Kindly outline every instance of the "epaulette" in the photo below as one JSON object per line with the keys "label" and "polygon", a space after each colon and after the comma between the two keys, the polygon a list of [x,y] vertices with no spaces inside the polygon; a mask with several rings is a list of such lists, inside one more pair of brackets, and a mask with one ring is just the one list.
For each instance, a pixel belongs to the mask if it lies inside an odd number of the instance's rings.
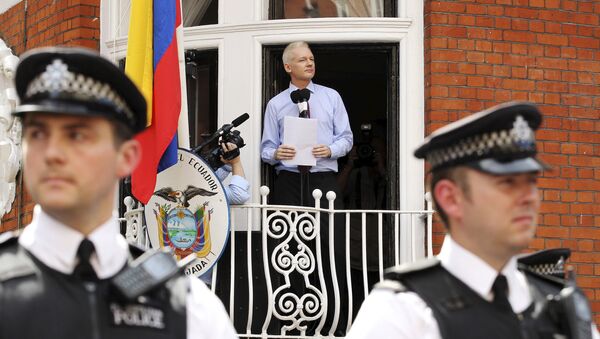
{"label": "epaulette", "polygon": [[415,274],[426,272],[440,265],[440,261],[435,258],[430,258],[426,259],[422,259],[411,263],[408,263],[392,267],[386,270],[385,275],[385,279],[379,283],[375,285],[375,288],[382,289],[391,290],[392,292],[399,293],[405,292],[411,290],[403,284],[403,277]]}
{"label": "epaulette", "polygon": [[35,274],[36,271],[35,266],[29,257],[25,254],[25,250],[18,245],[18,236],[16,232],[7,232],[0,235],[0,282],[3,281]]}
{"label": "epaulette", "polygon": [[552,248],[522,255],[517,259],[518,263],[529,267],[529,269],[543,275],[550,275],[559,278],[563,278],[565,274],[565,270],[564,269],[566,260],[570,257],[571,251],[567,248]]}
{"label": "epaulette", "polygon": [[522,263],[517,264],[519,270],[526,274],[526,276],[531,277],[535,279],[541,280],[543,282],[559,288],[565,287],[566,280],[555,276],[541,273],[533,269],[529,266]]}
{"label": "epaulette", "polygon": [[402,264],[397,266],[392,267],[386,270],[386,276],[400,276],[427,270],[436,267],[440,265],[440,261],[436,258],[428,258],[424,259],[421,259],[411,263]]}

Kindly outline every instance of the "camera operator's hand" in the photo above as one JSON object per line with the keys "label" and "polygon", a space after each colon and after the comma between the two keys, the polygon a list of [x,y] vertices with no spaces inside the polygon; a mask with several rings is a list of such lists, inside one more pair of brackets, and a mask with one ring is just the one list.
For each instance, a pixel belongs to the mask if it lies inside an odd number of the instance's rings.
{"label": "camera operator's hand", "polygon": [[[221,146],[223,153],[227,153],[234,150],[238,148],[236,144],[227,142],[229,143],[222,143]],[[241,161],[239,155],[234,158],[230,159],[229,160],[222,156],[220,158],[223,163],[233,165],[233,164]]]}
{"label": "camera operator's hand", "polygon": [[329,147],[325,145],[319,144],[321,145],[316,145],[313,147],[312,154],[317,158],[327,158],[331,157],[331,151]]}
{"label": "camera operator's hand", "polygon": [[[221,156],[221,161],[226,164],[229,164],[232,168],[231,172],[233,175],[237,175],[243,177],[245,177],[245,175],[243,167],[241,162],[241,158],[239,155],[234,158],[228,160]],[[224,143],[220,146],[222,147],[223,153],[226,153],[234,150],[238,148],[236,144],[232,143]]]}
{"label": "camera operator's hand", "polygon": [[276,160],[290,160],[294,158],[296,153],[296,151],[294,147],[287,145],[284,144],[279,146],[279,147],[276,151],[274,156]]}

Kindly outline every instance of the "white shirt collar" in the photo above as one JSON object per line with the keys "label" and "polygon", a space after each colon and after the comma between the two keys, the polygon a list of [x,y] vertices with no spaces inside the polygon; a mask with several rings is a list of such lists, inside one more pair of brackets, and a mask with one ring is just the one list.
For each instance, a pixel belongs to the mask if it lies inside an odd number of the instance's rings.
{"label": "white shirt collar", "polygon": [[[437,257],[441,262],[442,266],[452,274],[463,282],[486,300],[490,301],[494,298],[491,289],[494,281],[498,275],[497,271],[480,258],[457,243],[448,235],[446,235],[440,253]],[[517,269],[517,264],[516,257],[512,257],[502,270],[501,273],[506,276],[509,288],[509,300],[513,309],[517,313],[522,312],[531,304],[532,300],[529,288],[524,274]]]}
{"label": "white shirt collar", "polygon": [[[85,238],[83,234],[61,223],[44,212],[40,206],[35,206],[32,221],[25,229],[19,238],[19,243],[39,260],[51,268],[66,274],[71,274],[77,264],[76,253],[80,243]],[[128,258],[128,246],[126,241],[119,233],[119,226],[117,218],[113,216],[104,223],[95,229],[87,238],[94,243],[95,251],[90,260],[99,278],[104,279],[114,276],[125,264]]]}
{"label": "white shirt collar", "polygon": [[[306,88],[307,88],[312,92],[310,93],[315,93],[315,88],[314,84],[311,80],[307,86]],[[295,91],[293,90],[298,90],[299,88],[290,82],[289,88],[290,92]]]}

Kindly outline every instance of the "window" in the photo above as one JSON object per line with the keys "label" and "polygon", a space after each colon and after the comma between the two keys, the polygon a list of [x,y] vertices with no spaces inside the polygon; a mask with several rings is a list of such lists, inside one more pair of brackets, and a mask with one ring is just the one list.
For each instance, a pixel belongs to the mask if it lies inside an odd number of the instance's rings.
{"label": "window", "polygon": [[200,144],[206,137],[211,135],[217,128],[217,116],[218,108],[217,104],[218,94],[218,50],[207,50],[201,51],[193,50],[189,50],[185,52],[186,64],[186,76],[188,107],[188,115],[190,130],[190,144],[192,149]]}
{"label": "window", "polygon": [[183,26],[188,27],[205,25],[216,24],[218,23],[218,8],[219,0],[182,0]]}
{"label": "window", "polygon": [[395,0],[270,0],[270,19],[284,19],[307,18],[332,17],[397,17],[397,8]]}

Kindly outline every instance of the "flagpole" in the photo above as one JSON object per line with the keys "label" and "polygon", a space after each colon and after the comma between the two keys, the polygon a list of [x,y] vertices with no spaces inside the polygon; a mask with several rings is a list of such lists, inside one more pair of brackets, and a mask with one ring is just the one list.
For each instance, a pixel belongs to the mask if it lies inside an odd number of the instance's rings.
{"label": "flagpole", "polygon": [[179,6],[182,24],[176,30],[178,54],[180,73],[179,71],[181,87],[181,109],[178,122],[178,131],[177,129],[179,148],[190,149],[189,125],[188,114],[187,87],[186,80],[186,70],[185,55],[183,39],[183,20],[181,0],[176,0],[180,2],[180,6]]}

